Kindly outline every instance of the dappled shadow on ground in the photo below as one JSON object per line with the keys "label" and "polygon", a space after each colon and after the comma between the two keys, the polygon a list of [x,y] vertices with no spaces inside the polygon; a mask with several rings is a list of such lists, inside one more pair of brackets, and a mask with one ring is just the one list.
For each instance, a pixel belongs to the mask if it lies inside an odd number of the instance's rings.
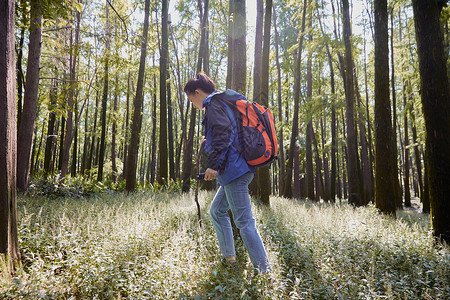
{"label": "dappled shadow on ground", "polygon": [[333,298],[332,293],[333,290],[332,283],[324,280],[318,270],[318,267],[313,257],[313,253],[314,249],[308,248],[300,244],[299,239],[295,232],[286,227],[280,219],[271,210],[264,215],[267,222],[261,234],[268,236],[277,247],[276,251],[278,254],[278,263],[280,267],[280,272],[284,296],[293,299],[303,299],[307,298],[316,299],[328,299]]}

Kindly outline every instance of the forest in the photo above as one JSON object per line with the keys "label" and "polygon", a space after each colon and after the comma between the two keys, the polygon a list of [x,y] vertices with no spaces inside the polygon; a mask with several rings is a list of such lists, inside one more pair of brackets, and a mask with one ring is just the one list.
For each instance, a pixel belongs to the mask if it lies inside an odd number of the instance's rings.
{"label": "forest", "polygon": [[[28,274],[26,279],[0,284],[0,296],[37,297],[39,291],[50,297],[153,298],[218,298],[226,289],[230,298],[352,298],[369,297],[446,299],[450,284],[446,270],[450,270],[450,89],[450,9],[446,0],[254,0],[3,0],[0,11],[1,40],[0,113],[0,272],[7,274]],[[213,78],[218,90],[232,89],[271,109],[276,119],[278,158],[272,165],[259,168],[249,189],[259,217],[263,219],[262,231],[273,251],[271,255],[283,257],[283,263],[275,264],[275,284],[266,281],[236,282],[202,277],[209,259],[199,248],[206,248],[217,256],[210,228],[198,231],[195,211],[177,209],[170,199],[183,207],[196,188],[197,173],[205,169],[206,154],[200,154],[203,112],[194,109],[183,90],[185,83],[201,71]],[[113,284],[100,272],[97,279],[86,279],[79,263],[67,258],[68,252],[83,251],[82,238],[98,239],[74,225],[95,226],[107,233],[106,223],[122,228],[109,209],[127,219],[136,215],[151,228],[161,232],[165,221],[168,232],[159,235],[140,232],[140,225],[123,225],[128,239],[118,237],[116,243],[128,244],[132,253],[121,252],[119,261],[128,263],[128,255],[148,255],[146,262],[163,259],[164,255],[134,239],[156,239],[162,249],[171,246],[162,242],[180,236],[180,246],[171,249],[182,253],[189,243],[197,244],[191,256],[205,258],[197,271],[185,270],[179,279],[168,266],[160,266],[160,275],[142,278],[164,288],[164,275],[173,292],[153,290],[142,283],[121,287],[120,276],[138,281],[138,269],[112,264]],[[340,255],[353,261],[349,232],[333,232],[349,243],[331,250],[297,232],[303,230],[314,236],[305,223],[296,220],[295,211],[299,220],[315,223],[323,238],[333,245],[336,237],[327,240],[328,222],[345,223],[352,218],[370,228],[371,243],[389,245],[372,253],[362,232],[357,232],[355,240],[362,250],[381,260],[396,252],[383,226],[392,226],[393,236],[409,243],[418,235],[424,249],[410,244],[407,269],[411,271],[421,253],[428,253],[416,283],[406,280],[406,293],[385,273],[364,270],[354,278],[364,279],[372,272],[366,287],[332,273],[319,273],[312,265],[296,265],[296,256],[306,258],[297,244],[302,239],[310,260]],[[207,207],[218,184],[214,182],[200,183],[202,212],[207,227]],[[41,276],[36,260],[54,267],[49,274],[60,289],[45,288]],[[97,259],[99,271],[106,255],[117,256],[109,243]],[[58,272],[72,274],[69,286],[59,285]],[[330,221],[324,218],[308,219],[308,213],[329,215]],[[46,228],[49,236],[37,234],[36,224]],[[196,286],[189,275],[210,283]],[[397,233],[398,228],[407,226],[417,231]],[[72,211],[78,211],[89,223],[83,223]],[[399,273],[403,272],[397,260],[391,263]],[[57,246],[43,246],[53,238]],[[150,213],[142,217],[137,206]],[[74,237],[61,239],[61,231]],[[340,211],[348,220],[336,219]],[[25,281],[33,282],[25,292]],[[175,255],[181,261],[192,259]],[[84,258],[97,256],[90,252]]]}

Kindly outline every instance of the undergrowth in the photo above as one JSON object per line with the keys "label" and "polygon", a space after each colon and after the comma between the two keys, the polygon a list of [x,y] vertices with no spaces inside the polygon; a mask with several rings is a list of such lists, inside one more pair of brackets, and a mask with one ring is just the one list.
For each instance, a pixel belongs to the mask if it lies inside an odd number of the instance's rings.
{"label": "undergrowth", "polygon": [[220,255],[208,211],[213,194],[201,191],[199,198],[202,207],[203,227],[199,228],[196,209],[192,194],[147,191],[128,195],[121,193],[103,193],[91,198],[27,196],[19,198],[19,236],[22,264],[12,280],[0,279],[0,298],[31,299],[381,299],[448,299],[450,292],[450,251],[448,247],[434,244],[430,229],[429,216],[415,212],[399,212],[397,220],[380,215],[373,206],[354,208],[345,204],[322,204],[272,197],[270,208],[254,204],[253,211],[273,269],[269,275],[254,275],[242,241],[236,236],[236,247],[240,269],[237,273],[224,268],[220,263]]}

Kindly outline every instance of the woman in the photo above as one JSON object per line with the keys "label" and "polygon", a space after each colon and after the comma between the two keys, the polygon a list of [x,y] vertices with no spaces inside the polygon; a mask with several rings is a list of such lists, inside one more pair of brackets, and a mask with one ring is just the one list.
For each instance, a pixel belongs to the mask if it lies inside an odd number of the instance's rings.
{"label": "woman", "polygon": [[207,166],[204,179],[209,180],[217,179],[220,186],[211,205],[210,212],[221,250],[227,264],[237,266],[232,228],[228,211],[231,210],[234,222],[239,231],[256,272],[266,273],[270,271],[270,267],[265,249],[255,224],[255,220],[252,215],[248,186],[254,177],[255,168],[249,165],[237,149],[239,145],[236,124],[236,119],[231,107],[222,99],[246,99],[243,95],[231,90],[223,92],[216,91],[215,83],[204,73],[199,73],[196,78],[190,79],[184,87],[184,91],[194,107],[200,110],[205,109],[206,111],[203,121],[205,132],[205,150],[209,153]]}

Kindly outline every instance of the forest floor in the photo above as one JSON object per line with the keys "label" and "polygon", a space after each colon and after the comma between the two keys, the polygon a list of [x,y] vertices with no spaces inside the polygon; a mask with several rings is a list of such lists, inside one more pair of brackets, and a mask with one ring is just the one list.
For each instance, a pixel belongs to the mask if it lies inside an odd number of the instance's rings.
{"label": "forest floor", "polygon": [[271,274],[255,276],[242,242],[236,233],[236,245],[240,269],[237,273],[220,266],[220,254],[208,211],[214,193],[200,192],[203,221],[202,229],[198,227],[197,213],[192,194],[146,192],[129,195],[114,193],[88,198],[67,198],[19,197],[19,238],[22,263],[13,279],[0,279],[0,298],[29,299],[380,299],[450,299],[450,247],[434,243],[431,235],[429,215],[422,214],[414,199],[412,209],[399,210],[396,218],[380,215],[373,206],[355,208],[344,203],[329,204],[272,197],[270,207],[253,204],[253,211],[273,269]]}

